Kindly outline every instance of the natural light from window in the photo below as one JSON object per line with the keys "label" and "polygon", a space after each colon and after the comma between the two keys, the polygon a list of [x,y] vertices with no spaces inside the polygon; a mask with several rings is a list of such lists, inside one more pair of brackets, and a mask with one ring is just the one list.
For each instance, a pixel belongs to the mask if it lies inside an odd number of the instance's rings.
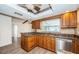
{"label": "natural light from window", "polygon": [[60,32],[60,19],[51,19],[53,20],[49,20],[43,21],[41,23],[41,29],[42,31],[53,32]]}

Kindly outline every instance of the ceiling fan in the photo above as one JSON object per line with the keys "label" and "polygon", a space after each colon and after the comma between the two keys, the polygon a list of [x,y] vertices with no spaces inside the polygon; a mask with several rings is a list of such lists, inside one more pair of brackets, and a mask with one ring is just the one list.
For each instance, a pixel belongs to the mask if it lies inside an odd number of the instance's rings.
{"label": "ceiling fan", "polygon": [[29,21],[27,20],[26,20],[22,23],[24,24]]}
{"label": "ceiling fan", "polygon": [[[41,4],[34,4],[34,8],[37,12],[41,9],[37,6],[41,6]],[[22,23],[24,24],[29,21],[27,20],[26,20]],[[27,9],[29,12],[33,12],[33,11],[27,8]]]}

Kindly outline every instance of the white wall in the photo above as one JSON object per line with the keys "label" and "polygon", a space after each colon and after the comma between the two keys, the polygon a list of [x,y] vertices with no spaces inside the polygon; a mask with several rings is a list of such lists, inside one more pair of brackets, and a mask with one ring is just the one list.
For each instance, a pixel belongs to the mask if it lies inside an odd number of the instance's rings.
{"label": "white wall", "polygon": [[61,33],[66,34],[75,34],[75,30],[73,29],[61,29]]}
{"label": "white wall", "polygon": [[13,18],[12,19],[12,23],[18,26],[18,37],[22,36],[21,35],[21,33],[30,32],[32,32],[32,25],[31,24],[27,22],[24,24],[23,25],[24,20]]}
{"label": "white wall", "polygon": [[6,16],[0,14],[0,47],[10,44],[12,44],[12,37],[11,39],[12,35],[12,29],[11,26],[12,28],[12,23],[11,19],[13,18]]}
{"label": "white wall", "polygon": [[[75,34],[75,30],[73,29],[61,29],[59,33],[70,34]],[[43,31],[42,29],[37,29],[37,32],[45,32],[47,31]],[[54,33],[53,31],[52,33]],[[55,21],[55,23],[56,23],[56,22]],[[41,22],[41,24],[42,24],[42,23]],[[52,24],[53,24],[53,23],[52,22]]]}

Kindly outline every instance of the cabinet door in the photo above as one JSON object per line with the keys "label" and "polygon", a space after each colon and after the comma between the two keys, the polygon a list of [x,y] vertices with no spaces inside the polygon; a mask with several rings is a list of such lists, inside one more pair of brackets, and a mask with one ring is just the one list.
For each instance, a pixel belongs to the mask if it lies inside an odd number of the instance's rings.
{"label": "cabinet door", "polygon": [[30,37],[28,37],[28,50],[31,50],[34,46],[35,45],[34,41],[34,37],[32,36]]}
{"label": "cabinet door", "polygon": [[41,47],[44,47],[44,36],[41,36]]}
{"label": "cabinet door", "polygon": [[72,27],[72,28],[77,26],[77,17],[76,12],[72,12],[71,14],[70,12],[70,27]]}
{"label": "cabinet door", "polygon": [[54,51],[55,53],[56,44],[55,46],[56,42],[55,44],[55,38],[53,37],[52,36],[51,43],[52,41],[51,46],[51,51]]}
{"label": "cabinet door", "polygon": [[40,47],[44,47],[44,37],[43,34],[40,38]]}
{"label": "cabinet door", "polygon": [[44,42],[43,40],[44,45],[43,43],[44,46],[42,47],[47,48],[47,36],[44,36]]}
{"label": "cabinet door", "polygon": [[28,43],[28,37],[25,37],[24,40],[24,48],[27,52],[28,50],[28,45],[27,47]]}
{"label": "cabinet door", "polygon": [[79,54],[79,40],[78,39],[74,39],[72,42],[72,52],[78,54]]}
{"label": "cabinet door", "polygon": [[42,47],[42,36],[40,36],[39,39],[39,46]]}
{"label": "cabinet door", "polygon": [[35,29],[40,29],[40,20],[34,20],[36,21],[32,21],[32,28]]}
{"label": "cabinet door", "polygon": [[78,55],[79,53],[79,40],[77,40],[79,39],[75,40],[75,50]]}
{"label": "cabinet door", "polygon": [[67,13],[61,16],[61,27],[64,28],[68,28],[69,26],[69,13]]}
{"label": "cabinet door", "polygon": [[76,53],[75,48],[75,40],[76,39],[72,40],[72,52],[75,53]]}
{"label": "cabinet door", "polygon": [[47,49],[50,50],[51,50],[51,41],[50,37],[47,37]]}
{"label": "cabinet door", "polygon": [[38,41],[36,40],[38,40],[38,36],[36,35],[34,35],[34,42],[36,47],[38,45]]}

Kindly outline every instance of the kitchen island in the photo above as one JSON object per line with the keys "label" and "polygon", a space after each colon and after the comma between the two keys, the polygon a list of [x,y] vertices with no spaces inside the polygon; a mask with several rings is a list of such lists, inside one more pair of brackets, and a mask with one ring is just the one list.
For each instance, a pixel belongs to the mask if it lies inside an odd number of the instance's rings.
{"label": "kitchen island", "polygon": [[40,33],[21,33],[21,48],[22,48],[27,51],[29,51],[38,46],[49,50],[55,52],[55,37],[51,35],[45,34],[42,33],[40,36]]}

